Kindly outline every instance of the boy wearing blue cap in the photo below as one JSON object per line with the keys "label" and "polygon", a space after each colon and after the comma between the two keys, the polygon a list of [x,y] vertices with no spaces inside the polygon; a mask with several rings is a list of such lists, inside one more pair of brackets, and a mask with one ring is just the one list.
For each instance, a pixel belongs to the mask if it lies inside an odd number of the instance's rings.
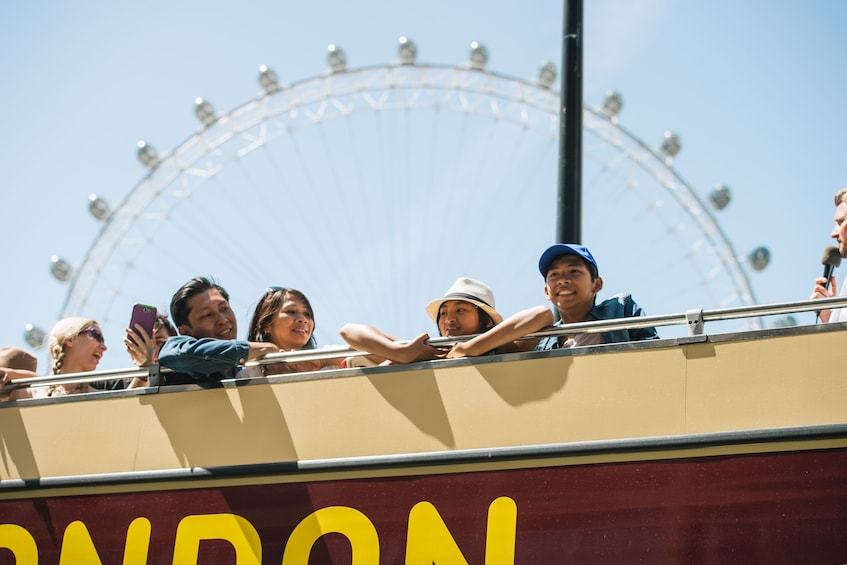
{"label": "boy wearing blue cap", "polygon": [[[574,244],[556,244],[544,251],[539,261],[539,270],[545,280],[544,292],[546,296],[558,310],[561,320],[557,325],[591,321],[643,316],[643,312],[629,294],[618,294],[598,304],[595,299],[603,284],[596,261],[588,249],[583,246]],[[569,336],[553,336],[535,340],[515,341],[524,336],[554,325],[553,314],[548,306],[539,306],[519,312],[488,331],[468,341],[455,345],[446,357],[478,356],[495,349],[501,352],[556,349],[584,345],[653,339],[659,338],[655,328],[620,329],[601,333],[582,333]]]}

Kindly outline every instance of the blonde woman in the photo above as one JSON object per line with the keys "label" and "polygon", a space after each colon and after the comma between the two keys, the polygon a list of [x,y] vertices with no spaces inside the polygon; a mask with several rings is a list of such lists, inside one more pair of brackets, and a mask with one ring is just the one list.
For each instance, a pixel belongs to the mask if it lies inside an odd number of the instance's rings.
{"label": "blonde woman", "polygon": [[[99,363],[104,353],[107,349],[101,329],[95,320],[82,317],[70,317],[59,320],[50,331],[49,345],[52,361],[51,374],[55,375],[94,371]],[[50,396],[60,396],[88,392],[92,389],[88,383],[71,383],[52,387]]]}

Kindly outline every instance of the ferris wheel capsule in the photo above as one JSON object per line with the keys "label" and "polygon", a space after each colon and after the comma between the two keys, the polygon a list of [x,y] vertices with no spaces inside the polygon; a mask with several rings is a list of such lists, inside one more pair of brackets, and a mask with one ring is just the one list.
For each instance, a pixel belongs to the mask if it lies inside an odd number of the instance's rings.
{"label": "ferris wheel capsule", "polygon": [[668,160],[672,159],[677,155],[681,148],[681,140],[678,134],[670,131],[666,131],[663,136],[663,140],[661,146],[661,150],[662,152]]}
{"label": "ferris wheel capsule", "polygon": [[340,72],[346,70],[346,56],[345,52],[334,44],[330,44],[328,47],[328,59],[332,72]]}
{"label": "ferris wheel capsule", "polygon": [[682,141],[676,133],[667,130],[662,138],[662,144],[660,148],[665,158],[665,163],[670,164],[674,157],[676,157],[682,147]]}
{"label": "ferris wheel capsule", "polygon": [[487,48],[475,41],[471,42],[470,63],[470,68],[478,71],[484,70],[488,60],[488,53]]}
{"label": "ferris wheel capsule", "polygon": [[718,210],[723,210],[729,204],[731,197],[730,189],[726,186],[722,184],[717,184],[711,192],[709,197],[714,207]]}
{"label": "ferris wheel capsule", "polygon": [[279,84],[277,74],[272,69],[265,65],[259,65],[259,81],[260,85],[265,92],[269,94],[278,90],[279,88]]}
{"label": "ferris wheel capsule", "polygon": [[751,252],[748,258],[753,269],[757,271],[763,270],[769,265],[770,257],[770,252],[768,248],[763,246],[760,246]]}
{"label": "ferris wheel capsule", "polygon": [[153,169],[159,162],[159,158],[155,148],[141,139],[137,144],[137,157],[142,164],[149,169]]}
{"label": "ferris wheel capsule", "polygon": [[30,347],[37,349],[44,347],[46,339],[46,333],[41,328],[30,323],[25,324],[24,339]]}
{"label": "ferris wheel capsule", "polygon": [[50,271],[56,279],[62,282],[68,281],[71,277],[73,269],[68,262],[54,255],[51,259]]}
{"label": "ferris wheel capsule", "polygon": [[551,88],[555,81],[557,76],[557,69],[555,64],[550,61],[545,61],[539,69],[538,84],[545,88]]}
{"label": "ferris wheel capsule", "polygon": [[207,127],[213,123],[214,123],[217,118],[213,106],[206,100],[201,97],[197,97],[195,100],[195,115],[202,124]]}
{"label": "ferris wheel capsule", "polygon": [[106,220],[110,213],[110,207],[105,201],[96,194],[91,194],[89,197],[89,211],[97,220]]}
{"label": "ferris wheel capsule", "polygon": [[415,43],[411,40],[404,36],[399,38],[399,49],[400,61],[402,65],[411,65],[415,64],[417,56],[417,48]]}
{"label": "ferris wheel capsule", "polygon": [[609,91],[605,96],[602,108],[603,113],[613,119],[621,112],[623,102],[621,94],[616,91]]}

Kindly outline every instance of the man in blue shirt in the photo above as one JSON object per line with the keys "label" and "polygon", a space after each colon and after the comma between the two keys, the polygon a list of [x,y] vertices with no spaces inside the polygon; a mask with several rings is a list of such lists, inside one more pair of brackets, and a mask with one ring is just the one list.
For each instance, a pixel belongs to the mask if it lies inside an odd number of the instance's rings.
{"label": "man in blue shirt", "polygon": [[229,296],[225,289],[204,277],[196,277],[185,284],[174,294],[170,306],[171,316],[180,334],[167,339],[159,353],[159,364],[175,372],[163,372],[162,377],[163,384],[197,384],[206,388],[219,386],[222,379],[233,378],[235,368],[245,363],[279,351],[272,343],[257,343],[237,340],[237,319],[229,304]]}
{"label": "man in blue shirt", "polygon": [[[603,287],[596,260],[586,247],[574,244],[556,244],[545,250],[539,261],[539,270],[545,280],[544,293],[558,311],[561,319],[555,326],[580,322],[642,316],[643,312],[629,294],[618,294],[596,305],[596,296]],[[482,355],[492,350],[503,353],[512,351],[541,350],[606,343],[653,339],[659,338],[655,328],[620,329],[601,333],[579,333],[568,336],[553,336],[537,340],[519,340],[523,336],[554,326],[554,315],[548,306],[540,306],[521,311],[484,333],[466,342],[455,345],[446,357],[458,357]]]}

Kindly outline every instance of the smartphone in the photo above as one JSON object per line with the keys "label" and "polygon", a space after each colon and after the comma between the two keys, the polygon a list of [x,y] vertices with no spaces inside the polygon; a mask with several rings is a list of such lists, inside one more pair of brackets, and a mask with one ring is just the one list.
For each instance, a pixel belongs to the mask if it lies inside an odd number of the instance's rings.
{"label": "smartphone", "polygon": [[152,339],[153,335],[153,328],[157,313],[157,309],[152,306],[144,304],[135,304],[133,308],[129,328],[137,332],[136,324],[141,325]]}

